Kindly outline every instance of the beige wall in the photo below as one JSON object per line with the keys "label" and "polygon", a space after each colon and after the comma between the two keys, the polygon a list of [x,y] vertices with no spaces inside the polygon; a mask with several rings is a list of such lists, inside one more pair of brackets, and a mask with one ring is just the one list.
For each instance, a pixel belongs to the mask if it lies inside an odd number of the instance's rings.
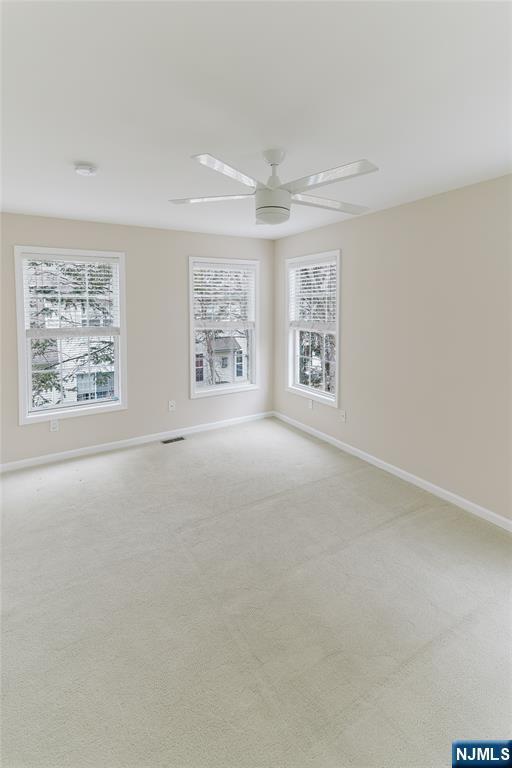
{"label": "beige wall", "polygon": [[[508,176],[274,242],[27,216],[4,214],[2,232],[2,462],[10,461],[266,411],[273,408],[502,515],[512,516],[511,503],[511,334],[511,244],[512,176]],[[48,422],[18,427],[18,401],[13,248],[15,244],[126,251],[127,257],[127,297],[129,410],[60,420],[60,432],[50,434]],[[196,400],[189,400],[187,256],[258,258],[261,262],[261,351],[259,390]],[[341,423],[337,410],[315,402],[311,411],[306,399],[286,392],[284,364],[283,263],[286,257],[341,248],[341,407],[347,411],[347,423]],[[175,414],[166,411],[169,398],[178,402]],[[275,346],[274,376],[271,363]]]}
{"label": "beige wall", "polygon": [[[287,238],[276,242],[276,327],[274,405],[275,409],[504,516],[511,516],[511,454],[511,248],[512,176],[508,176]],[[283,290],[284,258],[341,248],[341,356],[340,407],[347,410],[347,422],[342,424],[335,409],[315,402],[311,411],[305,398],[285,392]]]}
{"label": "beige wall", "polygon": [[[272,242],[268,241],[18,215],[4,214],[2,218],[2,285],[1,289],[2,349],[2,462],[6,462],[210,422],[271,410],[272,304]],[[49,422],[18,426],[18,381],[13,248],[15,244],[126,251],[126,297],[128,340],[128,390],[129,408],[125,411],[61,419],[59,433],[49,433]],[[260,388],[256,390],[193,400],[189,399],[188,255],[211,257],[244,258],[260,260],[260,330],[261,352],[258,376]],[[178,405],[175,413],[168,413],[168,399],[174,399]]]}

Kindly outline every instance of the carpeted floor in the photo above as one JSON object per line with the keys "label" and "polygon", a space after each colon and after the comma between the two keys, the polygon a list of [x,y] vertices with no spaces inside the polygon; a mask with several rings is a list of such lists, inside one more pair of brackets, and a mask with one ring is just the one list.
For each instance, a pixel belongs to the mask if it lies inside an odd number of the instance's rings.
{"label": "carpeted floor", "polygon": [[511,537],[503,531],[327,445],[270,420],[195,436],[174,445],[156,444],[13,473],[4,477],[3,768],[366,768],[439,768],[450,765],[451,741],[457,738],[510,738],[512,703],[510,615],[506,605],[511,579]]}

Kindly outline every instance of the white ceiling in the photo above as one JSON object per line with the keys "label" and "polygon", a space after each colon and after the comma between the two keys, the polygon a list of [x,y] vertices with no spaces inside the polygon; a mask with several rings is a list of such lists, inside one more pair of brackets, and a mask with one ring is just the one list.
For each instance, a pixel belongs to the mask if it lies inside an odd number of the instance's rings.
{"label": "white ceiling", "polygon": [[[317,189],[314,193],[380,209],[500,175],[511,171],[511,3],[390,2],[328,3],[312,2],[226,2],[4,3],[3,210],[237,235],[275,238],[344,219],[341,214],[295,206],[288,223],[276,227],[255,226],[252,200],[191,206],[171,206],[168,198],[246,192],[247,188],[191,161],[190,155],[207,151],[264,180],[269,174],[260,153],[265,147],[284,146],[289,154],[279,173],[284,181],[364,157],[379,165],[380,172]],[[94,178],[77,177],[72,168],[76,159],[97,163],[100,172]]]}

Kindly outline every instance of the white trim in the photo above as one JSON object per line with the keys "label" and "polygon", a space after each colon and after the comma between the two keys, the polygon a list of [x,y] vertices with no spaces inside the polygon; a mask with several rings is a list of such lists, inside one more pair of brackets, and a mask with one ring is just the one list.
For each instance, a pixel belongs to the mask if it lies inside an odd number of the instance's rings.
{"label": "white trim", "polygon": [[[127,344],[126,309],[125,253],[116,251],[102,251],[29,246],[14,246],[16,295],[17,332],[19,425],[22,426],[38,422],[123,410],[128,407],[127,388]],[[24,289],[23,282],[23,259],[27,256],[50,257],[55,260],[105,261],[118,263],[120,327],[115,329],[98,329],[98,335],[115,335],[118,339],[118,399],[99,404],[63,406],[41,411],[28,411],[31,396],[27,362],[28,358],[27,345],[27,331],[25,327]],[[84,335],[89,328],[85,327],[80,329],[70,329],[70,336]],[[56,329],[56,337],[62,336],[62,329]]]}
{"label": "white trim", "polygon": [[[295,257],[290,257],[284,260],[285,273],[284,277],[285,297],[285,362],[286,368],[285,373],[286,389],[290,394],[298,395],[331,407],[338,408],[340,400],[340,385],[341,331],[341,249],[334,249],[329,251]],[[336,373],[335,383],[336,388],[334,396],[316,391],[312,388],[303,387],[295,383],[295,370],[296,364],[295,345],[294,341],[297,324],[290,322],[289,290],[290,268],[297,264],[313,264],[332,263],[333,259],[336,264],[336,320],[334,333],[336,337]]]}
{"label": "white trim", "polygon": [[[189,367],[189,393],[190,399],[194,399],[194,393],[196,370],[196,357],[194,331],[195,326],[194,323],[193,298],[193,268],[194,258],[189,255],[188,264],[188,298],[189,310],[188,315],[189,319],[188,326]],[[204,371],[205,367],[203,354],[203,381],[204,379]]]}
{"label": "white trim", "polygon": [[496,513],[450,491],[440,487],[409,472],[393,465],[349,444],[343,442],[327,434],[274,410],[274,417],[310,435],[326,442],[379,468],[412,484],[485,520],[512,533],[512,520]]}
{"label": "white trim", "polygon": [[303,255],[295,257],[288,257],[285,261],[290,264],[295,264],[308,263],[311,261],[315,264],[328,263],[332,262],[332,260],[337,258],[340,254],[340,249],[330,249],[332,250],[316,253]]}
{"label": "white trim", "polygon": [[237,264],[243,266],[248,264],[252,265],[256,265],[260,263],[258,259],[239,259],[227,257],[226,258],[218,257],[210,257],[212,258],[189,255],[189,261],[210,265],[214,268],[223,264]]}
{"label": "white trim", "polygon": [[119,266],[119,309],[120,333],[118,341],[119,371],[119,402],[124,408],[128,408],[128,378],[127,355],[127,340],[128,336],[127,323],[127,313],[126,306],[127,302],[126,295],[126,255],[122,252],[117,253]]}
{"label": "white trim", "polygon": [[69,248],[63,248],[41,247],[40,246],[15,246],[15,252],[30,255],[38,255],[43,257],[47,256],[51,256],[53,260],[68,260],[71,256],[78,260],[83,260],[87,261],[92,259],[110,261],[117,261],[120,257],[124,256],[124,252],[118,251],[110,251],[88,250]]}
{"label": "white trim", "polygon": [[310,400],[313,400],[327,406],[337,408],[338,404],[335,396],[331,396],[301,385],[288,385],[285,390],[291,394],[300,396]]}
{"label": "white trim", "polygon": [[195,329],[211,329],[228,331],[233,329],[246,330],[254,330],[255,326],[255,321],[241,321],[237,322],[233,321],[219,321],[195,320],[194,325]]}
{"label": "white trim", "polygon": [[250,383],[240,383],[242,384],[224,385],[217,385],[215,389],[210,388],[200,392],[191,393],[191,399],[197,399],[214,396],[220,396],[239,392],[252,391],[260,389],[258,385]]}
{"label": "white trim", "polygon": [[18,383],[18,420],[20,426],[24,424],[28,409],[29,396],[28,387],[25,320],[24,305],[23,268],[23,254],[28,252],[23,246],[14,246],[15,270],[16,302],[17,330]]}
{"label": "white trim", "polygon": [[208,431],[267,418],[273,417],[310,435],[326,442],[418,487],[475,515],[505,530],[512,532],[512,521],[475,503],[412,474],[316,429],[276,411],[269,411],[245,416],[147,435],[50,454],[0,464],[0,473],[4,473],[81,457],[88,455],[123,449],[171,438]]}
{"label": "white trim", "polygon": [[194,426],[175,429],[169,431],[147,435],[65,451],[5,463],[0,466],[0,472],[4,473],[80,457],[93,454],[98,454],[132,447],[158,441],[222,428],[272,417],[274,413],[269,411],[213,422],[208,422]]}
{"label": "white trim", "polygon": [[[61,338],[84,337],[84,330],[88,330],[89,326],[72,326],[74,327],[46,328],[31,328],[25,329],[25,333],[26,337],[31,339],[48,338]],[[122,330],[117,326],[94,326],[94,336],[98,337],[107,336],[120,336]]]}
{"label": "white trim", "polygon": [[102,403],[90,405],[86,403],[91,401],[85,401],[83,405],[61,406],[50,411],[40,412],[36,412],[26,415],[21,426],[27,425],[40,422],[51,421],[96,414],[115,411],[127,410],[127,404],[117,401],[109,401]]}
{"label": "white trim", "polygon": [[[189,399],[197,399],[206,397],[219,396],[235,393],[255,390],[260,388],[259,380],[260,360],[259,328],[260,306],[260,261],[247,259],[215,258],[198,257],[190,255],[188,260],[189,308],[189,322],[188,326],[189,342]],[[195,391],[195,342],[194,333],[195,327],[193,297],[193,266],[197,263],[215,266],[236,264],[242,266],[249,266],[254,269],[255,281],[255,314],[254,321],[247,325],[251,327],[253,339],[250,362],[251,379],[246,383],[235,384],[224,386],[212,387],[199,392]]]}

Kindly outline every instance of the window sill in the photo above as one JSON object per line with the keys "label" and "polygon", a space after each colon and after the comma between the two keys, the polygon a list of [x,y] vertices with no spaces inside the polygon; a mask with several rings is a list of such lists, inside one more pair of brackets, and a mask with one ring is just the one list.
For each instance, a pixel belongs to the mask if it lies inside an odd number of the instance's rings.
{"label": "window sill", "polygon": [[338,404],[337,396],[330,397],[322,394],[317,391],[290,385],[286,389],[286,391],[292,394],[300,396],[310,400],[313,400],[327,406],[337,408]]}
{"label": "window sill", "polygon": [[255,384],[246,384],[232,387],[210,389],[200,392],[192,392],[190,396],[193,399],[215,396],[219,396],[241,392],[259,390],[259,386]]}
{"label": "window sill", "polygon": [[127,404],[119,402],[110,402],[100,405],[82,406],[65,408],[42,412],[31,413],[20,418],[20,426],[41,422],[50,421],[109,412],[118,411],[127,409]]}

